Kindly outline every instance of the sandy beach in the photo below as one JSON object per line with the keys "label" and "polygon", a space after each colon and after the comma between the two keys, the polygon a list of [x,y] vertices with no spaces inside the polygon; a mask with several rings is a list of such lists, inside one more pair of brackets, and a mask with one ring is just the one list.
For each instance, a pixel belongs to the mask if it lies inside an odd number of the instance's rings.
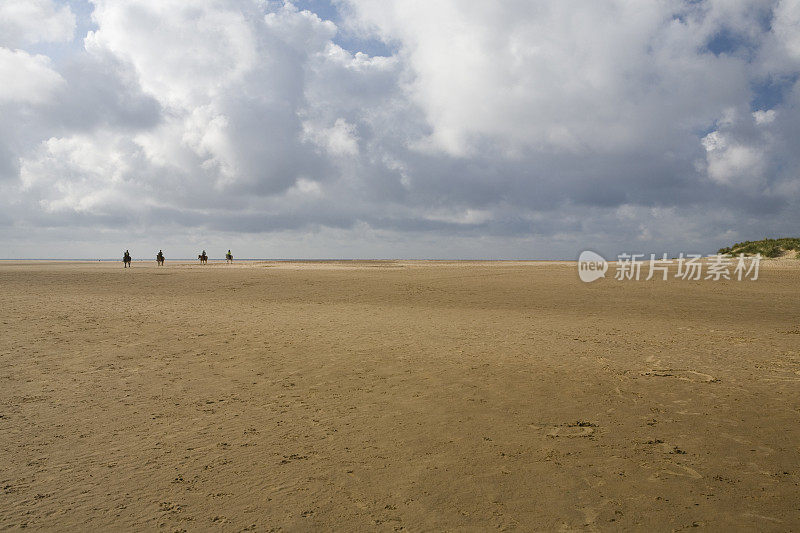
{"label": "sandy beach", "polygon": [[125,271],[120,263],[1,262],[0,269],[0,529],[199,531],[343,530],[350,531],[689,529],[693,527],[787,531],[800,528],[800,261],[764,262],[758,281],[579,281],[575,263],[402,261],[182,263],[137,262]]}

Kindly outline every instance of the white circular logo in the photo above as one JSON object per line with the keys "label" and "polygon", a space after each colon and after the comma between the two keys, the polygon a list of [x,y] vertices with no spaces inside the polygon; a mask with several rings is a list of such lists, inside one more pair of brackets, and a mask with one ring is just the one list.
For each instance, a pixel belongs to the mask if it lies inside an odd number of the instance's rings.
{"label": "white circular logo", "polygon": [[602,256],[592,251],[582,251],[579,257],[578,262],[579,277],[584,282],[591,282],[605,276],[608,268],[608,263]]}

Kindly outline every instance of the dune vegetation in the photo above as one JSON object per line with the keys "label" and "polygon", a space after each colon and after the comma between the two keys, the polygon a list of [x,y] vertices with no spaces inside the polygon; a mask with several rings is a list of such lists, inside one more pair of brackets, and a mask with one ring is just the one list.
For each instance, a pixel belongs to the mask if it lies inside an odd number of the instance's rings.
{"label": "dune vegetation", "polygon": [[741,254],[750,255],[760,254],[764,257],[771,258],[781,257],[787,255],[800,258],[800,238],[779,238],[777,239],[764,239],[757,241],[746,241],[738,243],[726,248],[722,248],[717,252],[721,254],[737,255]]}

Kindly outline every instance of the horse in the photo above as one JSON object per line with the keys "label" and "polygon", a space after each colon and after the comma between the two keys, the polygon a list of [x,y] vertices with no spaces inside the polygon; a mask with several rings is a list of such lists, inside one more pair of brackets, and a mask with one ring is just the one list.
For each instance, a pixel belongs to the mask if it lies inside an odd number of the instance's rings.
{"label": "horse", "polygon": [[165,261],[165,259],[162,252],[160,251],[157,255],[156,260],[157,258],[157,265],[159,266],[163,266]]}
{"label": "horse", "polygon": [[206,253],[204,251],[202,254],[198,255],[198,259],[199,259],[201,264],[207,264],[208,257]]}
{"label": "horse", "polygon": [[226,254],[226,263],[233,263],[233,256],[229,250]]}
{"label": "horse", "polygon": [[131,267],[131,256],[126,252],[123,257],[123,261],[124,267],[125,268]]}

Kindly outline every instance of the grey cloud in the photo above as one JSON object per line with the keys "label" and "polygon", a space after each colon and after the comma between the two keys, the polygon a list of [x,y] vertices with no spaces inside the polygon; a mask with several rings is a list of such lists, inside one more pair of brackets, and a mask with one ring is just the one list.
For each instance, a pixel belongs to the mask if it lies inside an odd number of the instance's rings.
{"label": "grey cloud", "polygon": [[[782,3],[741,2],[736,6],[701,1],[654,5],[623,19],[610,15],[626,7],[612,0],[578,4],[542,3],[537,14],[528,2],[499,2],[488,16],[481,8],[444,0],[412,14],[403,2],[342,1],[342,23],[357,39],[390,41],[394,56],[376,59],[335,45],[336,27],[288,5],[242,1],[225,4],[197,2],[189,9],[166,12],[157,0],[128,4],[99,1],[87,47],[53,66],[65,83],[48,102],[0,107],[5,119],[0,128],[0,205],[14,223],[1,223],[0,238],[20,250],[49,245],[47,233],[36,231],[33,244],[19,245],[21,228],[53,228],[89,242],[102,231],[127,239],[240,239],[255,249],[260,238],[295,249],[293,238],[330,252],[323,235],[358,256],[371,256],[370,250],[394,250],[412,256],[437,250],[467,257],[515,254],[521,243],[537,243],[530,257],[569,257],[577,247],[591,244],[615,254],[622,247],[686,246],[712,251],[728,240],[792,230],[799,222],[800,59],[792,55],[791,35],[774,29],[791,26],[791,14]],[[771,75],[795,80],[765,115],[753,115],[754,88]],[[448,24],[431,31],[424,24],[435,18],[453,17],[476,34],[448,35]],[[187,44],[174,36],[189,31]]]}
{"label": "grey cloud", "polygon": [[60,94],[58,98],[42,110],[62,132],[90,131],[100,127],[110,127],[124,131],[134,131],[152,128],[158,124],[161,118],[162,108],[154,98],[142,92],[135,75],[128,66],[110,56],[102,57],[84,53],[68,59],[59,71],[67,83],[67,89]]}

